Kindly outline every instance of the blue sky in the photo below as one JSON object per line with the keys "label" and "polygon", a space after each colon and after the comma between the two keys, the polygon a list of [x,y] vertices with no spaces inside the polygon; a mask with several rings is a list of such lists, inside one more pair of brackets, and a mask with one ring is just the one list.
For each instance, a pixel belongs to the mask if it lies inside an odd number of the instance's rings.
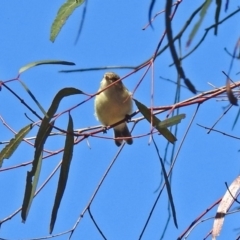
{"label": "blue sky", "polygon": [[[164,31],[164,15],[160,15],[153,23],[154,28],[142,29],[148,22],[149,1],[105,1],[99,2],[89,1],[84,27],[78,42],[74,44],[82,14],[83,7],[79,7],[68,20],[54,43],[50,42],[50,27],[60,6],[65,1],[28,1],[0,3],[0,7],[4,12],[0,25],[0,72],[2,82],[16,77],[20,68],[30,62],[49,59],[56,59],[74,62],[77,66],[40,66],[24,72],[20,78],[34,94],[43,107],[47,110],[55,94],[64,87],[74,87],[90,94],[96,93],[105,70],[66,74],[59,73],[59,70],[109,66],[114,65],[126,65],[135,66],[143,62],[152,55]],[[225,182],[231,183],[239,174],[239,141],[214,132],[207,134],[205,130],[195,124],[199,123],[210,128],[221,115],[228,102],[213,99],[201,105],[181,150],[173,171],[172,182],[172,190],[179,228],[176,230],[172,218],[164,239],[176,239],[190,224],[195,218],[203,212],[226,192]],[[108,175],[91,205],[91,212],[107,239],[138,239],[158,193],[157,189],[161,181],[161,167],[153,143],[149,144],[149,137],[135,138],[133,145],[124,148]],[[55,234],[68,230],[72,227],[90,199],[99,182],[118,150],[113,141],[94,137],[88,139],[90,146],[84,141],[75,146],[67,187],[62,201],[53,233]],[[224,51],[225,46],[231,53],[239,37],[239,14],[220,26],[217,37],[210,31],[204,43],[188,58],[183,61],[183,66],[188,77],[199,90],[205,91],[213,89],[208,82],[218,87],[225,85],[226,78],[221,71],[228,71],[231,59]],[[34,200],[26,223],[22,224],[20,213],[11,220],[2,224],[0,231],[0,237],[8,239],[29,239],[48,236],[49,223],[56,190],[59,171]],[[25,187],[26,172],[31,169],[31,165],[0,172],[1,200],[0,219],[4,219],[21,206]],[[164,77],[175,81],[177,76],[175,68],[168,65],[173,63],[168,49],[156,59],[154,70],[154,107],[174,104],[175,85],[159,78]],[[24,113],[36,122],[37,120],[17,99],[3,87],[0,96],[0,115],[11,128],[18,131],[29,123]],[[164,190],[142,239],[160,239],[168,216],[168,195]],[[74,128],[79,129],[100,125],[93,115],[93,99],[71,112],[74,120]],[[173,34],[178,33],[189,16],[202,2],[185,0],[180,5],[173,22]],[[86,212],[71,239],[103,239],[99,233]],[[3,163],[3,169],[33,160],[34,148],[23,142],[14,155]],[[198,41],[204,33],[204,29],[214,23],[215,2],[213,2],[201,28],[189,48],[185,48],[193,23],[182,38],[182,54],[187,53]],[[233,107],[223,119],[217,124],[216,129],[238,136],[239,122],[232,131],[233,123],[238,111],[238,107]],[[133,97],[149,107],[151,102],[151,70],[149,72]],[[196,105],[180,108],[180,113],[185,113],[186,117],[178,127],[176,147],[177,150],[196,109]],[[235,229],[239,227],[237,214],[226,217],[220,239],[234,239],[238,233]],[[61,159],[62,153],[44,160],[39,184],[43,183]],[[36,105],[16,80],[7,84],[37,112],[42,114]],[[188,239],[202,239],[212,228],[212,219],[194,228]],[[55,136],[48,139],[45,148],[53,152],[63,148],[64,136]],[[87,98],[79,95],[65,98],[60,105],[58,112],[66,110]],[[131,92],[144,74],[144,69],[124,79],[124,83]],[[133,132],[133,136],[147,134],[150,129],[149,123],[145,120],[138,123]],[[163,158],[167,141],[156,133],[154,137]],[[0,127],[0,141],[9,140],[13,135],[1,122]],[[239,62],[235,62],[230,75],[233,80],[238,80]],[[226,14],[222,9],[220,20],[238,8],[232,0]],[[67,129],[67,115],[63,115],[56,123],[60,128]],[[187,90],[182,88],[180,100],[186,100],[194,95]],[[162,4],[156,2],[153,14],[165,8]],[[121,76],[128,74],[131,70],[113,70]],[[29,136],[35,136],[37,127],[30,132]],[[215,216],[216,207],[207,216]],[[165,120],[167,111],[158,117]],[[170,162],[171,146],[166,159]],[[64,235],[55,239],[67,239],[68,235]],[[108,130],[107,136],[112,137],[112,130]],[[166,44],[165,38],[162,47]],[[170,166],[166,164],[167,171]]]}

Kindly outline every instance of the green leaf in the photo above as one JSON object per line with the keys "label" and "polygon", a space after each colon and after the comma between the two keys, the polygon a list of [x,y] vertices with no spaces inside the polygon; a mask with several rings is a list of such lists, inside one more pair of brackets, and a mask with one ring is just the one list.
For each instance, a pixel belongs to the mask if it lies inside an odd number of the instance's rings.
{"label": "green leaf", "polygon": [[73,121],[71,116],[69,113],[69,121],[67,130],[68,134],[66,136],[64,151],[62,162],[59,179],[58,181],[58,185],[56,194],[54,204],[52,211],[50,226],[50,234],[52,233],[55,223],[56,220],[59,207],[64,193],[68,178],[69,171],[73,153],[74,140],[73,127]]}
{"label": "green leaf", "polygon": [[37,100],[33,94],[30,90],[25,84],[25,83],[20,80],[19,81],[24,88],[33,100],[37,105],[44,115],[47,116],[47,115],[44,109],[41,105]]}
{"label": "green leaf", "polygon": [[236,117],[233,124],[232,129],[233,130],[235,126],[238,121],[240,114],[240,109],[239,109]]}
{"label": "green leaf", "polygon": [[21,215],[23,222],[25,222],[29,211],[31,206],[32,201],[35,193],[39,178],[42,162],[42,153],[45,142],[48,136],[51,132],[54,124],[52,121],[51,125],[49,124],[47,129],[46,130],[45,135],[41,140],[35,150],[34,159],[32,164],[32,168],[30,172],[28,171],[27,173],[26,184],[23,202]]}
{"label": "green leaf", "polygon": [[[42,151],[38,159],[38,163],[36,167],[36,170],[33,176],[32,171],[28,172],[30,171],[27,172],[26,186],[25,191],[24,198],[22,206],[22,210],[21,215],[23,222],[25,222],[33,200],[37,185],[39,179],[42,162]],[[32,179],[34,177],[33,181],[32,183]]]}
{"label": "green leaf", "polygon": [[233,105],[238,106],[238,100],[234,95],[230,86],[230,81],[231,80],[227,79],[226,87],[226,91],[229,102]]}
{"label": "green leaf", "polygon": [[165,128],[170,127],[172,126],[180,123],[182,119],[183,119],[187,116],[184,114],[180,114],[175,116],[174,116],[170,118],[164,120],[159,123],[158,126],[160,128]]}
{"label": "green leaf", "polygon": [[54,98],[52,103],[47,113],[47,114],[42,121],[42,123],[37,134],[35,142],[35,147],[38,146],[42,138],[44,138],[46,130],[48,127],[49,123],[56,112],[61,101],[64,97],[76,94],[80,94],[84,93],[80,90],[75,88],[64,88],[59,91]]}
{"label": "green leaf", "polygon": [[195,87],[191,81],[187,78],[186,79],[185,77],[184,82],[186,86],[192,93],[196,94],[197,92]]}
{"label": "green leaf", "polygon": [[187,42],[187,46],[189,46],[192,40],[196,34],[203,21],[205,16],[206,16],[207,11],[212,1],[213,0],[206,0],[204,5],[200,13],[200,18],[193,28],[190,34],[189,38]]}
{"label": "green leaf", "polygon": [[[139,102],[135,99],[133,99],[139,110],[143,115],[146,119],[147,120],[151,123],[152,122],[153,127],[155,127],[169,142],[173,143],[177,140],[175,136],[166,128],[163,127],[159,124],[162,122],[157,117],[151,114],[151,112],[146,106]],[[159,126],[160,125],[160,128]]]}
{"label": "green leaf", "polygon": [[[75,88],[64,88],[59,91],[54,98],[52,103],[47,113],[47,116],[45,116],[39,129],[36,137],[35,144],[35,152],[34,159],[32,165],[32,169],[27,175],[27,180],[24,197],[22,208],[22,213],[21,213],[23,221],[25,221],[27,217],[27,215],[31,205],[32,199],[34,195],[38,181],[38,172],[42,168],[40,168],[42,160],[41,155],[42,157],[42,153],[44,146],[46,140],[49,135],[50,134],[54,124],[54,122],[50,122],[55,113],[56,112],[61,100],[65,97],[70,95],[83,93],[82,91]],[[32,180],[34,177],[33,183],[32,185]]]}
{"label": "green leaf", "polygon": [[20,74],[29,69],[36,66],[50,64],[66,65],[75,65],[75,63],[66,61],[58,60],[41,60],[43,61],[38,61],[30,63],[20,68],[19,73]]}
{"label": "green leaf", "polygon": [[216,8],[215,19],[215,25],[216,23],[214,34],[217,35],[218,27],[219,20],[221,8],[222,2],[222,0],[216,0],[216,6],[217,4]]}
{"label": "green leaf", "polygon": [[22,140],[29,132],[32,128],[32,124],[30,124],[20,130],[10,141],[2,150],[0,153],[0,169],[2,165],[4,159],[9,159],[14,152],[20,144]]}
{"label": "green leaf", "polygon": [[60,8],[54,21],[51,27],[50,41],[54,42],[61,29],[70,15],[71,15],[76,8],[83,4],[84,0],[67,0]]}

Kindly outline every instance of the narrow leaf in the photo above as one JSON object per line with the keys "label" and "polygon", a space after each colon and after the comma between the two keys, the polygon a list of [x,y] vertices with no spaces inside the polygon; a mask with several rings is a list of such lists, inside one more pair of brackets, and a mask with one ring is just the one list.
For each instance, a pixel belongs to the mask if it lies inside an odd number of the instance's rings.
{"label": "narrow leaf", "polygon": [[174,116],[170,118],[164,120],[158,124],[158,127],[161,128],[165,128],[170,127],[172,126],[180,123],[182,119],[183,119],[187,116],[184,114],[180,114],[175,116]]}
{"label": "narrow leaf", "polygon": [[148,19],[151,26],[152,26],[152,22],[151,19],[153,8],[155,4],[155,0],[151,0],[151,1],[148,14]]}
{"label": "narrow leaf", "polygon": [[236,97],[234,95],[230,86],[230,82],[229,79],[227,79],[226,90],[227,95],[230,103],[236,106],[238,106],[238,101]]}
{"label": "narrow leaf", "polygon": [[50,123],[51,119],[57,110],[58,107],[60,102],[64,97],[75,94],[79,94],[83,93],[83,92],[75,88],[64,88],[59,91],[54,98],[54,99],[47,113],[47,116],[45,116],[40,127],[36,137],[35,144],[35,152],[34,159],[32,165],[32,169],[27,175],[27,180],[24,197],[22,208],[22,212],[21,214],[23,221],[25,221],[27,217],[27,215],[31,205],[32,199],[34,195],[38,181],[38,176],[37,174],[38,168],[40,172],[40,168],[42,160],[42,158],[41,157],[44,145],[47,138],[51,132],[52,128],[53,128],[54,122]]}
{"label": "narrow leaf", "polygon": [[71,161],[72,159],[74,142],[73,127],[73,121],[71,116],[69,113],[69,121],[67,130],[68,134],[66,136],[64,151],[62,162],[59,179],[58,181],[58,185],[56,194],[54,204],[52,211],[50,226],[50,234],[52,233],[55,223],[57,216],[58,210],[63,196],[67,182],[70,166]]}
{"label": "narrow leaf", "polygon": [[229,0],[226,0],[225,7],[225,12],[227,12],[229,3]]}
{"label": "narrow leaf", "polygon": [[75,45],[78,41],[83,28],[85,20],[85,18],[87,10],[87,5],[88,1],[86,0],[85,3],[85,4],[82,15],[81,23],[80,23],[77,35],[75,42]]}
{"label": "narrow leaf", "polygon": [[222,0],[216,0],[216,5],[218,6],[216,6],[215,21],[215,27],[214,34],[217,35],[218,27],[219,20],[221,8],[222,2]]}
{"label": "narrow leaf", "polygon": [[235,126],[238,121],[240,114],[240,109],[239,109],[236,117],[233,124],[232,129],[233,130]]}
{"label": "narrow leaf", "polygon": [[80,90],[75,88],[64,88],[59,91],[54,98],[52,103],[47,113],[47,116],[45,116],[40,127],[36,137],[35,144],[35,148],[38,144],[39,146],[39,141],[45,136],[45,132],[51,119],[54,115],[55,114],[62,99],[65,97],[76,94],[80,94],[84,93]]}
{"label": "narrow leaf", "polygon": [[84,0],[67,0],[60,8],[54,21],[51,27],[50,41],[54,42],[61,29],[70,15],[71,15],[76,8],[83,4]]}
{"label": "narrow leaf", "polygon": [[19,81],[24,88],[33,100],[37,105],[42,112],[45,116],[47,115],[44,109],[41,105],[37,100],[30,90],[25,84],[25,83],[20,80]]}
{"label": "narrow leaf", "polygon": [[189,38],[187,42],[187,46],[189,46],[190,45],[192,40],[196,34],[203,21],[204,17],[206,16],[207,10],[209,7],[212,1],[213,0],[206,0],[204,5],[200,13],[200,18],[193,28],[189,36]]}
{"label": "narrow leaf", "polygon": [[167,128],[159,127],[159,124],[162,122],[156,116],[152,115],[150,110],[144,105],[135,99],[133,99],[139,110],[143,115],[146,119],[148,121],[151,123],[152,120],[152,124],[154,128],[155,127],[169,142],[173,143],[177,140],[176,138]]}
{"label": "narrow leaf", "polygon": [[23,202],[22,206],[22,210],[21,214],[23,222],[25,222],[29,211],[31,206],[32,201],[35,193],[39,178],[42,162],[42,153],[45,142],[47,138],[51,132],[54,124],[52,121],[51,125],[49,124],[47,129],[46,130],[45,135],[41,140],[35,150],[34,159],[32,164],[32,168],[30,172],[28,171],[27,173],[26,184]]}
{"label": "narrow leaf", "polygon": [[75,63],[66,61],[58,60],[41,60],[43,61],[38,61],[30,63],[20,68],[19,73],[20,74],[29,69],[36,66],[50,64],[66,65],[75,65]]}
{"label": "narrow leaf", "polygon": [[4,159],[9,159],[14,152],[20,144],[22,140],[29,132],[32,128],[32,124],[30,124],[20,130],[10,141],[2,150],[0,153],[0,169],[2,165]]}
{"label": "narrow leaf", "polygon": [[192,82],[187,78],[185,78],[184,81],[185,84],[190,91],[195,94],[197,93],[196,89]]}
{"label": "narrow leaf", "polygon": [[[28,170],[27,174],[26,185],[25,191],[24,198],[22,206],[22,211],[21,213],[22,221],[25,222],[33,200],[37,185],[39,179],[42,162],[42,151],[39,157],[38,162],[38,163],[36,167],[36,171],[35,171],[34,175],[33,175],[31,170],[30,173]],[[33,182],[32,179],[33,177],[34,177]]]}
{"label": "narrow leaf", "polygon": [[227,190],[220,203],[218,207],[214,222],[213,226],[212,235],[213,239],[215,239],[220,233],[223,225],[224,219],[225,216],[227,212],[232,205],[240,190],[240,176],[238,176],[231,184]]}
{"label": "narrow leaf", "polygon": [[168,195],[170,204],[172,211],[174,222],[177,229],[178,227],[176,213],[174,204],[172,195],[171,190],[170,184],[168,178],[163,161],[159,153],[159,150],[155,142],[154,138],[153,137],[153,142],[155,146],[157,152],[161,165],[162,169],[165,182]]}

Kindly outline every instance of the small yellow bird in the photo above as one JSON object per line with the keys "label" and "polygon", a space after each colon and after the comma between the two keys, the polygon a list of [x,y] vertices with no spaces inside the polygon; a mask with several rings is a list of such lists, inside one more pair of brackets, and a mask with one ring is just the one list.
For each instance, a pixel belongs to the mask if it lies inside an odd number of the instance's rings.
{"label": "small yellow bird", "polygon": [[[127,115],[132,113],[132,101],[131,94],[128,90],[123,84],[121,80],[119,82],[113,85],[109,88],[97,95],[95,99],[95,116],[104,126],[108,126],[113,124],[125,118]],[[115,142],[117,146],[121,145],[124,139],[128,144],[132,144],[133,142],[131,135],[127,126],[126,121],[114,127],[114,132]],[[112,72],[105,73],[100,85],[99,91],[105,88],[112,83],[120,79],[118,75]]]}

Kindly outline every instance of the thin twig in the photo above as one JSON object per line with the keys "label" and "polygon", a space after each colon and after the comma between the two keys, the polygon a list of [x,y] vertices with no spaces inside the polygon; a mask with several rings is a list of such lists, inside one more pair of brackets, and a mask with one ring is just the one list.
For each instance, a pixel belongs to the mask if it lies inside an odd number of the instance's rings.
{"label": "thin twig", "polygon": [[223,132],[212,128],[211,126],[211,128],[209,127],[204,126],[200,124],[196,124],[199,126],[208,130],[209,130],[220,133],[224,135],[235,139],[240,140],[240,137],[237,137]]}
{"label": "thin twig", "polygon": [[[188,133],[198,111],[199,105],[198,105],[196,110],[192,118],[186,131],[182,140],[178,149],[175,157],[172,164],[171,165],[170,169],[167,175],[168,177],[170,176],[174,166],[179,153],[185,139]],[[151,217],[155,208],[162,193],[165,186],[165,181],[155,201],[151,210],[144,226],[141,233],[140,234],[139,239],[141,239],[145,231]]]}
{"label": "thin twig", "polygon": [[[125,141],[120,147],[112,161],[103,175],[92,195],[89,201],[82,212],[81,213],[78,218],[76,222],[71,230],[71,235],[70,233],[69,240],[70,240],[76,228],[80,222],[86,212],[92,203],[96,196],[99,190],[107,176],[109,172],[113,166],[125,145]],[[131,131],[132,132],[135,127],[136,124],[134,124]]]}
{"label": "thin twig", "polygon": [[92,220],[97,229],[101,235],[105,240],[107,240],[107,238],[106,238],[101,230],[93,217],[93,216],[90,209],[92,207],[89,206],[88,210],[90,217]]}
{"label": "thin twig", "polygon": [[209,130],[207,133],[208,135],[211,131],[217,124],[226,114],[232,107],[234,105],[230,105],[222,114],[219,118],[213,125]]}

